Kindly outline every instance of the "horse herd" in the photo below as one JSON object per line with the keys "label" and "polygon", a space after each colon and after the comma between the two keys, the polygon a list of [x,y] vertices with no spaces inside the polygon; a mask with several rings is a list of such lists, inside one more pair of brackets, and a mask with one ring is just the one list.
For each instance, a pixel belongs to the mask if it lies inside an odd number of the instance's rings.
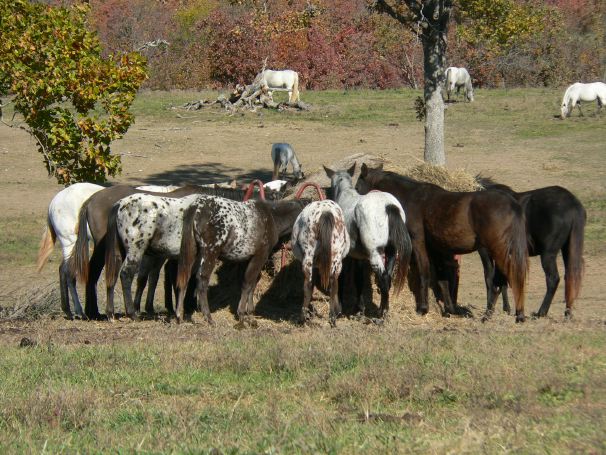
{"label": "horse herd", "polygon": [[[529,256],[540,255],[548,289],[536,316],[546,316],[560,280],[555,258],[561,250],[565,267],[565,315],[569,318],[582,281],[585,210],[577,198],[564,188],[555,186],[520,193],[487,179],[477,178],[485,190],[472,192],[450,192],[438,186],[362,164],[358,181],[354,184],[355,164],[346,170],[323,169],[330,180],[331,200],[286,199],[268,200],[259,197],[247,200],[244,190],[204,186],[165,187],[116,185],[108,188],[88,183],[75,184],[59,192],[49,204],[47,224],[38,255],[38,270],[44,266],[58,237],[64,254],[59,270],[62,311],[71,318],[70,295],[77,318],[99,319],[96,286],[104,266],[107,295],[106,318],[114,319],[114,288],[120,276],[126,316],[139,319],[143,289],[148,286],[145,311],[154,314],[154,294],[162,267],[165,263],[165,301],[169,316],[174,314],[178,323],[186,318],[185,305],[188,285],[194,289],[198,309],[209,323],[213,324],[208,302],[209,281],[218,259],[246,263],[237,314],[240,325],[255,325],[253,295],[263,267],[273,251],[290,240],[294,257],[302,263],[304,296],[301,316],[304,321],[312,316],[311,298],[315,286],[330,296],[329,321],[333,326],[342,310],[347,278],[354,283],[354,307],[363,316],[366,310],[364,272],[369,264],[381,295],[379,317],[388,315],[391,284],[397,293],[408,280],[419,314],[427,314],[430,288],[443,307],[443,315],[470,315],[469,311],[457,303],[459,264],[454,256],[479,251],[483,266],[487,295],[485,319],[491,317],[498,295],[503,294],[503,309],[508,312],[507,284],[513,289],[516,322],[525,321],[524,300]],[[304,175],[289,144],[273,144],[272,157],[276,171],[286,172],[284,164],[292,163],[297,177]],[[83,312],[76,288],[78,278],[86,284],[86,304]],[[132,284],[137,276],[137,288],[133,299]],[[174,290],[177,308],[171,304]],[[94,245],[90,257],[89,241]]]}
{"label": "horse herd", "polygon": [[[570,116],[574,108],[577,107],[581,116],[584,116],[581,107],[581,102],[590,102],[597,101],[597,113],[599,114],[603,106],[606,106],[606,84],[602,82],[584,83],[577,82],[569,86],[565,91],[561,105],[560,118],[564,119]],[[445,72],[445,87],[447,95],[447,100],[450,101],[452,93],[456,90],[456,94],[459,94],[460,90],[464,90],[465,99],[470,102],[474,102],[472,80],[466,68],[462,67],[449,67]]]}

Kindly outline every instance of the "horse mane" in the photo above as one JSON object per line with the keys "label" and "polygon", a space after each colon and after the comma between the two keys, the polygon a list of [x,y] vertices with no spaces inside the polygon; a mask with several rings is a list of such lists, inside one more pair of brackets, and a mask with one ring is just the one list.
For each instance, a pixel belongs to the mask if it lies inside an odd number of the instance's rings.
{"label": "horse mane", "polygon": [[[410,177],[399,174],[393,171],[389,171],[381,170],[380,172],[382,173],[381,177],[386,178],[384,177],[390,178],[397,181],[410,184],[421,185],[425,185],[445,191],[443,188],[438,185],[434,184],[430,182],[427,182],[416,180]],[[379,172],[377,169],[375,172]]]}
{"label": "horse mane", "polygon": [[516,192],[512,188],[504,184],[496,182],[492,177],[485,177],[478,173],[474,178],[477,183],[481,185],[483,189],[488,190],[497,190],[505,192],[509,194],[513,194]]}

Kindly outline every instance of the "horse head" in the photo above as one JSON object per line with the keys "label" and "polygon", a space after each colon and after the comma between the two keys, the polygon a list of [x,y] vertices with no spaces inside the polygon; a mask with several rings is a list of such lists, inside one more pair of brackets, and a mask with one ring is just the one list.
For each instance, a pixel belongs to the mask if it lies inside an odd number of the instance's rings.
{"label": "horse head", "polygon": [[349,169],[345,170],[341,170],[335,171],[323,165],[327,177],[331,180],[331,189],[332,195],[334,200],[337,200],[340,194],[345,190],[349,188],[353,189],[353,185],[352,178],[355,172],[356,163],[354,163]]}
{"label": "horse head", "polygon": [[383,171],[383,166],[382,162],[377,168],[371,168],[366,165],[366,163],[362,163],[360,175],[355,186],[356,191],[362,195],[366,194],[372,190],[372,180],[374,175],[378,172]]}

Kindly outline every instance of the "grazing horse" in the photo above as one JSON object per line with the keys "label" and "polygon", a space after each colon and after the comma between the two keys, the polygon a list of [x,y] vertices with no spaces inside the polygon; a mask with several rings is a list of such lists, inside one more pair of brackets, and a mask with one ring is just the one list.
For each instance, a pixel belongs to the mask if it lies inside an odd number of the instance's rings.
{"label": "grazing horse", "polygon": [[82,318],[84,316],[76,288],[76,281],[72,253],[77,237],[77,227],[79,211],[86,200],[98,191],[103,190],[103,186],[87,183],[76,183],[60,191],[51,201],[48,208],[47,223],[45,231],[41,240],[37,261],[37,271],[41,271],[52,251],[57,238],[61,245],[63,258],[59,268],[59,274],[61,305],[62,309],[68,318],[73,318],[69,302],[69,293],[73,301],[76,316]]}
{"label": "grazing horse", "polygon": [[474,101],[471,78],[465,67],[450,67],[445,71],[446,88],[448,100],[450,102],[451,93],[456,89],[456,93],[459,94],[461,88],[464,87],[465,98],[470,102]]}
{"label": "grazing horse", "polygon": [[599,114],[603,106],[606,105],[606,84],[602,82],[586,83],[581,83],[577,82],[569,86],[565,92],[561,107],[561,118],[564,119],[571,115],[573,108],[577,106],[582,117],[583,113],[581,109],[580,101],[587,102],[597,101],[597,113]]}
{"label": "grazing horse", "polygon": [[[180,252],[183,215],[186,208],[202,196],[194,194],[180,198],[165,197],[139,193],[125,197],[113,205],[107,223],[106,250],[105,256],[106,270],[107,301],[106,314],[109,320],[114,319],[114,290],[119,272],[122,283],[126,313],[130,318],[138,318],[138,308],[134,307],[131,291],[133,278],[139,270],[146,255],[159,265],[154,268],[159,269],[166,259],[176,259]],[[124,251],[122,266],[118,267],[117,250]],[[151,304],[153,309],[153,296]]]}
{"label": "grazing horse", "polygon": [[[146,192],[126,185],[117,185],[103,190],[95,194],[82,206],[78,218],[78,235],[76,240],[74,257],[76,273],[80,280],[86,283],[86,300],[85,313],[90,318],[99,318],[96,290],[96,285],[105,264],[105,238],[107,231],[107,222],[113,204],[125,197],[137,193],[144,193]],[[149,193],[159,196],[173,197],[177,198],[193,194],[216,194],[241,200],[245,192],[239,189],[217,188],[188,185],[167,193],[163,192]],[[154,292],[160,270],[157,263],[156,268],[149,276],[150,281],[146,305],[146,312],[153,313],[153,302]],[[137,295],[135,299],[135,307],[139,306],[139,302],[148,277],[147,273],[141,273],[139,277]],[[86,233],[89,229],[95,246],[89,261],[88,237]],[[150,268],[147,262],[145,268]],[[169,314],[173,308],[168,308]]]}
{"label": "grazing horse", "polygon": [[[355,170],[355,163],[346,171],[335,171],[324,167],[326,174],[331,180],[331,197],[340,205],[343,210],[350,241],[349,255],[354,259],[368,260],[373,271],[381,294],[380,316],[384,318],[387,314],[389,307],[389,294],[395,269],[394,287],[396,292],[400,291],[405,281],[411,256],[411,240],[405,225],[406,216],[400,202],[390,194],[378,190],[362,196],[354,189],[352,180]],[[361,279],[356,279],[360,314],[364,315],[365,305]]]}
{"label": "grazing horse", "polygon": [[241,327],[249,319],[252,326],[256,323],[250,318],[254,309],[253,296],[262,268],[275,246],[290,237],[295,219],[309,200],[296,200],[272,202],[250,200],[246,202],[240,202],[218,197],[204,197],[196,199],[188,208],[183,217],[183,227],[178,266],[177,286],[178,290],[177,321],[183,320],[183,300],[185,287],[193,271],[197,277],[197,298],[199,308],[205,316],[208,322],[212,324],[207,295],[209,281],[217,259],[222,259],[238,262],[248,261],[244,277],[237,313]]}
{"label": "grazing horse", "polygon": [[301,166],[295,153],[291,145],[286,143],[272,143],[271,155],[274,167],[273,166],[272,180],[276,181],[279,176],[284,179],[288,164],[291,163],[293,168],[293,172],[296,180],[300,180],[304,178]]}
{"label": "grazing horse", "polygon": [[350,247],[350,238],[346,226],[343,212],[340,206],[331,200],[315,201],[305,207],[295,221],[292,233],[291,242],[293,254],[302,264],[304,276],[304,301],[302,311],[302,321],[310,318],[310,304],[313,291],[313,273],[314,269],[318,270],[321,288],[330,292],[330,306],[329,319],[332,326],[336,324],[336,319],[341,310],[338,295],[338,281],[342,268],[342,261],[349,251]]}
{"label": "grazing horse", "polygon": [[294,103],[298,102],[300,98],[299,91],[299,80],[298,73],[292,70],[286,70],[276,71],[267,69],[258,74],[255,78],[255,81],[266,87],[270,90],[283,91],[287,91],[289,96],[289,103]]}
{"label": "grazing horse", "polygon": [[[479,183],[486,189],[502,191],[514,197],[520,204],[524,211],[526,220],[529,256],[540,256],[546,279],[547,290],[542,303],[535,316],[542,317],[547,315],[560,280],[556,261],[557,255],[561,250],[565,269],[565,298],[566,304],[565,317],[571,317],[573,304],[579,293],[582,280],[584,265],[583,257],[584,229],[586,221],[586,212],[582,204],[572,193],[560,186],[552,186],[519,193],[514,191],[506,185],[498,184],[487,178],[478,178]],[[502,290],[504,311],[508,311],[507,287],[505,282]],[[490,260],[485,250],[479,249],[483,262]]]}
{"label": "grazing horse", "polygon": [[[383,171],[382,167],[371,169],[363,165],[356,187],[359,192],[364,194],[373,189],[389,192],[399,200],[408,212],[407,226],[412,239],[413,265],[418,278],[418,286],[414,286],[417,313],[426,314],[428,310],[428,286],[430,281],[431,259],[436,269],[451,263],[454,255],[470,253],[481,247],[486,249],[498,268],[507,278],[513,289],[516,307],[516,322],[524,321],[524,302],[528,255],[526,244],[525,220],[522,209],[512,196],[496,191],[462,192],[451,192],[431,183],[419,182],[392,172]],[[492,314],[498,289],[493,288],[494,268],[484,267],[485,279],[488,287],[486,319]],[[452,302],[449,284],[442,279],[439,284],[442,290],[446,313],[461,314],[461,309]]]}

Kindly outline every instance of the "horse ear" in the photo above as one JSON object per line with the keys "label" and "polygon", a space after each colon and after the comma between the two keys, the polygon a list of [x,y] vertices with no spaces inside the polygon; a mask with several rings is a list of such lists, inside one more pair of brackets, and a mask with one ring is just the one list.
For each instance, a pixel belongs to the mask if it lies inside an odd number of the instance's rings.
{"label": "horse ear", "polygon": [[323,165],[323,167],[328,178],[332,178],[332,177],[335,173],[336,172],[332,170]]}
{"label": "horse ear", "polygon": [[368,170],[368,166],[365,164],[367,163],[362,163],[361,167],[360,176],[362,178],[366,177]]}
{"label": "horse ear", "polygon": [[348,175],[349,174],[352,178],[355,172],[356,162],[354,162],[354,163],[347,171]]}

